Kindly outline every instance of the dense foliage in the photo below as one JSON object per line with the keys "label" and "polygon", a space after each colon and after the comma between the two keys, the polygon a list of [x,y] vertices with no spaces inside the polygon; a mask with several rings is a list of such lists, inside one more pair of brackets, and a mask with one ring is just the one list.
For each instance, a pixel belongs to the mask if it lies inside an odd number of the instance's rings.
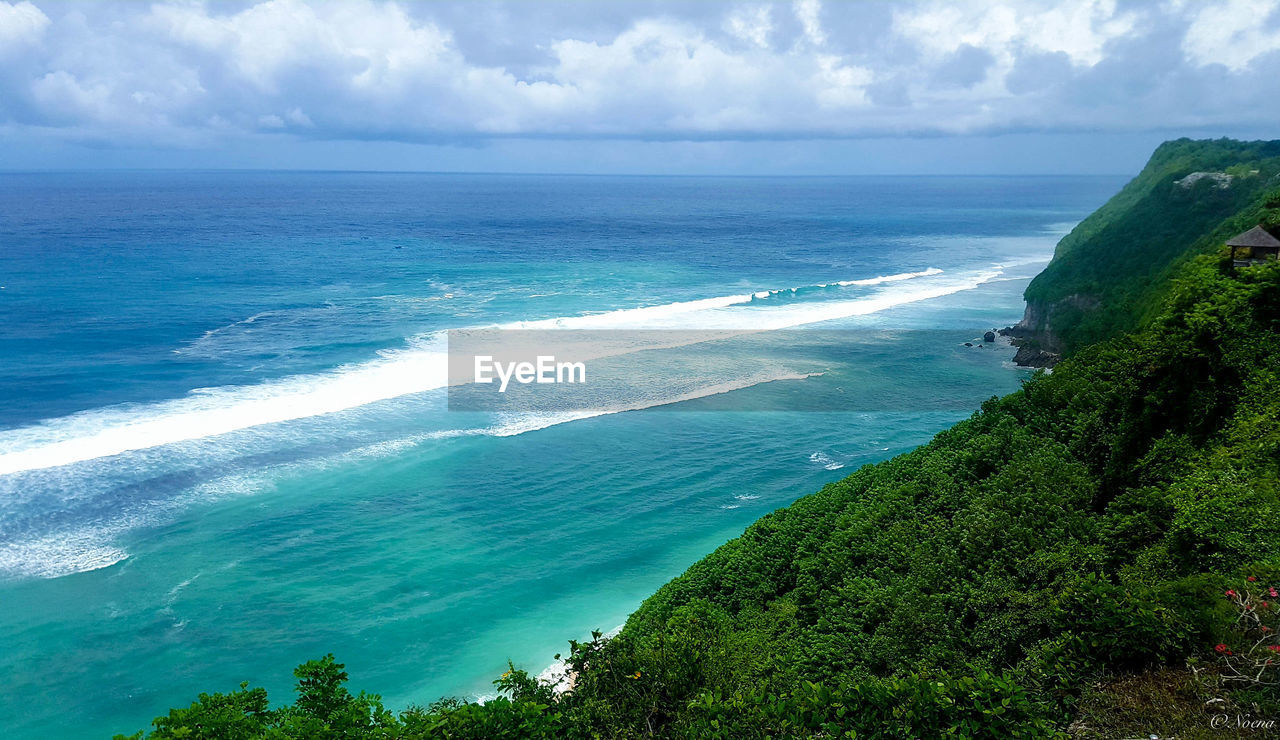
{"label": "dense foliage", "polygon": [[[1280,262],[1233,270],[1226,250],[1183,261],[1140,330],[1084,349],[1010,396],[985,402],[979,412],[913,452],[867,467],[762,519],[648,598],[617,637],[571,644],[572,691],[559,695],[515,668],[496,682],[503,696],[482,705],[451,700],[393,715],[373,696],[347,693],[341,668],[331,657],[300,666],[297,703],[272,710],[260,688],[210,695],[156,720],[150,738],[835,737],[1100,737],[1209,731],[1209,712],[1244,711],[1280,717],[1280,689],[1266,682],[1232,683],[1243,643],[1271,622],[1242,623],[1239,615],[1280,582]],[[1222,223],[1207,224],[1201,232],[1216,233],[1264,213],[1266,197]]]}
{"label": "dense foliage", "polygon": [[1059,243],[1053,261],[1026,289],[1028,303],[1041,307],[1040,322],[1049,324],[1056,341],[1066,352],[1135,329],[1161,305],[1173,274],[1189,256],[1214,252],[1224,240],[1261,222],[1280,226],[1280,211],[1271,200],[1280,176],[1280,141],[1241,142],[1227,139],[1208,141],[1182,139],[1161,144],[1140,174]]}

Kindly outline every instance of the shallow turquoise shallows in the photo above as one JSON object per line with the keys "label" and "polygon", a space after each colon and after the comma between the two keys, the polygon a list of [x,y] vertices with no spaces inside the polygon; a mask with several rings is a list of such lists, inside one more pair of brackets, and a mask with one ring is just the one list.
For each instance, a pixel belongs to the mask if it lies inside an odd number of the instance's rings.
{"label": "shallow turquoise shallows", "polygon": [[[485,697],[508,660],[537,673],[572,639],[618,627],[648,594],[762,515],[867,464],[910,449],[1025,378],[1007,346],[978,346],[984,331],[1018,320],[1024,284],[1048,259],[1056,239],[1121,186],[1118,178],[631,178],[304,173],[172,173],[0,174],[0,674],[0,715],[6,738],[82,738],[136,731],[170,707],[250,681],[287,700],[295,664],[331,652],[348,666],[353,687],[378,692],[393,709],[446,696]],[[849,343],[814,348],[796,361],[821,370],[770,378],[744,373],[673,405],[658,394],[621,413],[557,416],[449,411],[438,371],[447,329],[490,326],[633,327],[650,323],[681,330],[736,325],[849,330]]]}

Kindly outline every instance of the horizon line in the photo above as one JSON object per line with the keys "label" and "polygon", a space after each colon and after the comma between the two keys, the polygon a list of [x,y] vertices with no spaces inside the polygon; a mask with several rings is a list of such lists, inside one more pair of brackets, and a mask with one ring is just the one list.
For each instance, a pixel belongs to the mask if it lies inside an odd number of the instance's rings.
{"label": "horizon line", "polygon": [[955,177],[1109,177],[1134,176],[1132,172],[1066,173],[1044,172],[1022,173],[978,172],[936,173],[892,172],[809,173],[710,173],[618,172],[562,172],[474,170],[351,169],[333,168],[282,168],[236,167],[213,168],[139,167],[64,168],[54,167],[37,169],[27,168],[0,168],[0,175],[145,173],[269,174],[374,174],[397,175],[494,176],[569,177],[768,178],[909,177],[932,178]]}

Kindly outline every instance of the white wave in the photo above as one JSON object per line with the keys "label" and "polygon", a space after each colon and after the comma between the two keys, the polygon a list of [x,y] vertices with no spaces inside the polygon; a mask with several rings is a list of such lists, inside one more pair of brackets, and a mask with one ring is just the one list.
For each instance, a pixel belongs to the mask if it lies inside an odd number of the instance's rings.
{"label": "white wave", "polygon": [[[130,556],[125,551],[113,544],[125,532],[165,521],[173,512],[190,506],[218,500],[256,495],[269,491],[284,478],[337,468],[356,462],[389,456],[428,441],[489,434],[494,434],[494,430],[482,428],[451,429],[422,433],[365,445],[330,455],[307,460],[278,463],[258,470],[227,475],[201,482],[170,499],[126,508],[107,521],[46,535],[0,543],[0,574],[20,577],[53,578],[107,567]],[[171,597],[190,584],[195,577],[179,584],[169,593]]]}
{"label": "white wave", "polygon": [[558,660],[539,673],[536,678],[541,683],[550,687],[555,694],[562,694],[572,689],[574,684],[574,677],[567,663],[563,660]]}
{"label": "white wave", "polygon": [[759,291],[753,294],[753,298],[764,299],[773,296],[787,294],[795,294],[806,288],[857,287],[867,287],[940,274],[944,271],[938,268],[930,267],[923,271],[911,272],[861,279],[839,281],[831,283],[822,283],[813,285],[763,291]]}
{"label": "white wave", "polygon": [[53,578],[110,567],[130,557],[129,553],[115,544],[122,533],[163,522],[184,505],[183,498],[161,501],[150,501],[124,509],[105,521],[99,520],[67,528],[60,528],[31,537],[0,542],[0,575],[22,577]]}
{"label": "white wave", "polygon": [[342,367],[330,373],[294,377],[257,385],[202,389],[179,399],[151,404],[132,404],[80,413],[32,426],[0,433],[0,475],[64,465],[177,442],[215,436],[252,427],[341,411],[379,401],[445,387],[448,369],[443,333],[427,348],[409,350],[358,365]]}
{"label": "white wave", "polygon": [[[0,432],[0,475],[56,467],[184,441],[207,438],[249,428],[338,412],[385,400],[441,389],[448,384],[447,332],[439,331],[411,338],[404,349],[381,351],[376,359],[317,374],[301,375],[253,385],[200,389],[180,398],[148,404],[129,404],[83,412],[29,426]],[[767,301],[753,305],[751,293],[687,301],[580,316],[516,322],[500,325],[500,329],[698,329],[746,331],[768,331],[863,315],[972,288],[1001,275],[999,265],[987,271],[961,274],[948,279],[922,281],[918,288],[895,287],[857,298],[770,306]],[[843,282],[849,285],[892,284],[939,276],[942,270],[933,269]]]}
{"label": "white wave", "polygon": [[[565,659],[559,659],[540,672],[536,677],[539,682],[549,686],[556,695],[565,693],[573,688],[575,679]],[[625,625],[618,625],[602,635],[606,639],[610,639],[619,634]],[[496,694],[482,698],[488,700],[495,698]],[[483,699],[477,703],[484,703]]]}
{"label": "white wave", "polygon": [[[870,296],[845,300],[790,304],[776,309],[757,309],[747,325],[757,331],[770,331],[877,313],[897,306],[940,297],[971,289],[1000,276],[1003,272],[999,267],[985,271],[963,274],[951,279],[923,283],[923,287],[881,291]],[[746,316],[737,319],[742,321]]]}
{"label": "white wave", "polygon": [[573,317],[559,317],[540,320],[517,321],[499,325],[493,328],[515,330],[585,329],[618,329],[629,328],[640,329],[663,328],[673,319],[684,319],[691,315],[751,302],[752,294],[744,294],[670,303],[655,306],[618,310]]}
{"label": "white wave", "polygon": [[128,553],[122,549],[108,544],[111,535],[92,526],[69,532],[63,532],[23,542],[12,542],[0,543],[0,573],[20,577],[53,578],[109,567],[128,558]]}
{"label": "white wave", "polygon": [[837,461],[822,451],[818,451],[811,454],[809,458],[811,462],[821,465],[827,470],[837,470],[845,467],[845,463]]}
{"label": "white wave", "polygon": [[869,286],[900,281],[920,277],[935,275],[944,272],[940,269],[931,267],[923,271],[855,280],[841,281],[834,284],[844,287],[853,286]]}
{"label": "white wave", "polygon": [[1042,254],[1035,254],[1004,262],[994,265],[998,268],[1003,269],[1033,265],[1045,264],[1051,261],[1053,257],[1053,253],[1044,253]]}

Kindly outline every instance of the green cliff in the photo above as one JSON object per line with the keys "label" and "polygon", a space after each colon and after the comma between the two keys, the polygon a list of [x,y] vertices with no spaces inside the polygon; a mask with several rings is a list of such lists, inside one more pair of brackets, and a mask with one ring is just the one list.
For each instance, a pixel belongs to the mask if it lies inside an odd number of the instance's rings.
{"label": "green cliff", "polygon": [[1189,257],[1214,251],[1225,239],[1268,218],[1280,224],[1272,197],[1280,177],[1280,141],[1241,142],[1227,139],[1200,141],[1182,139],[1161,144],[1139,175],[1058,243],[1053,260],[1026,290],[1027,312],[1018,327],[1044,350],[1061,354],[1135,329],[1159,307],[1176,271]]}

